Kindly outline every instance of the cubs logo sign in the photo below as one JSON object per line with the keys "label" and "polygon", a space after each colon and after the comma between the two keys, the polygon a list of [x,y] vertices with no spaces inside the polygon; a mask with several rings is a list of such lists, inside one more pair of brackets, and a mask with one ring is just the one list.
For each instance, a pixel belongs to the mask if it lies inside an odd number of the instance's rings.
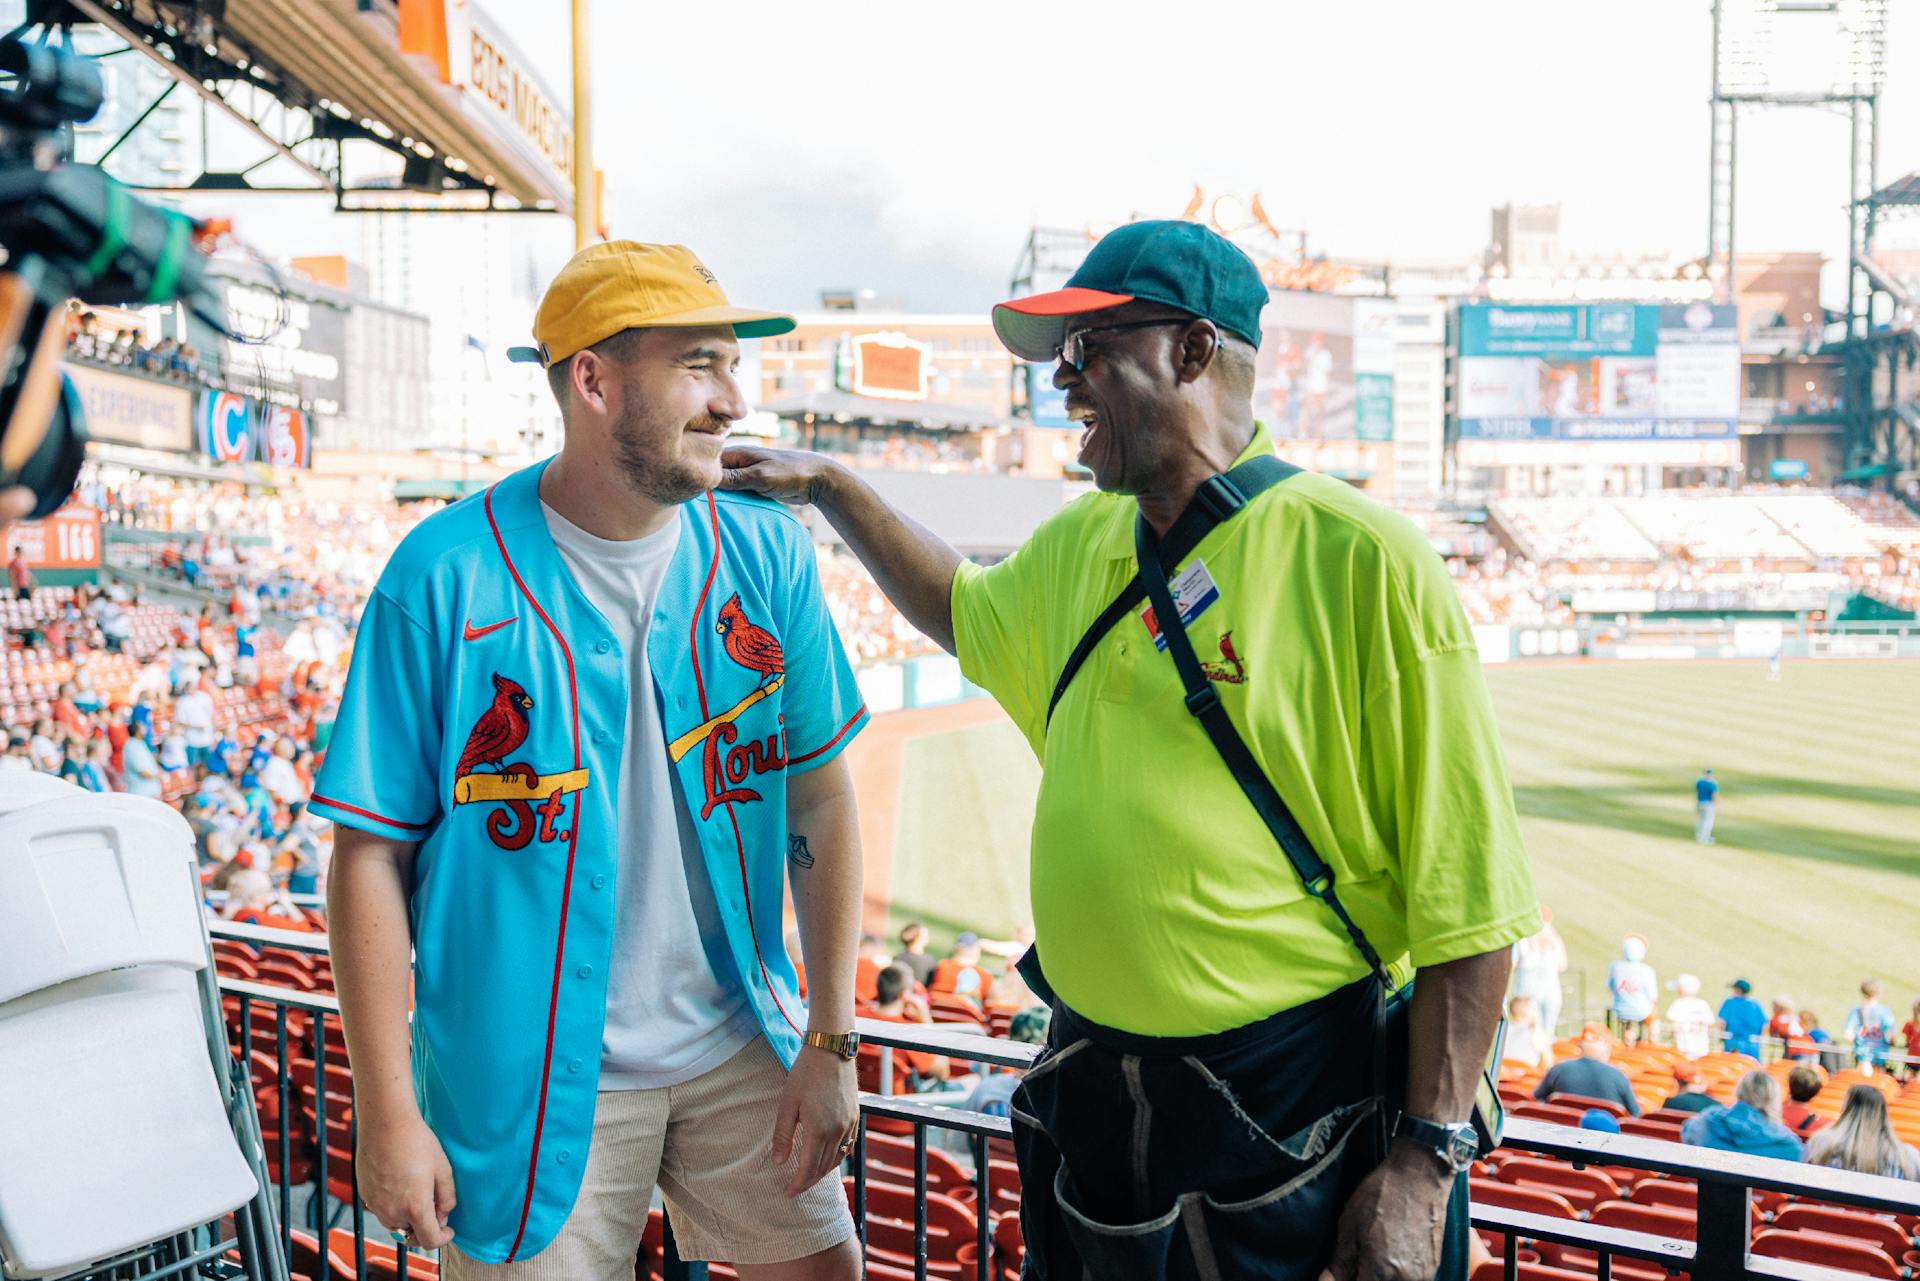
{"label": "cubs logo sign", "polygon": [[230,392],[208,392],[202,400],[199,427],[203,452],[216,463],[235,463],[249,460],[253,450],[253,405],[247,398]]}
{"label": "cubs logo sign", "polygon": [[731,707],[676,738],[669,746],[669,755],[676,764],[698,747],[702,753],[703,799],[699,817],[704,821],[721,805],[761,801],[763,795],[745,784],[754,776],[785,769],[788,757],[783,718],[777,718],[780,728],[763,739],[740,740],[737,722],[746,711],[782,688],[785,678],[783,649],[777,637],[749,619],[736,592],[721,607],[715,628],[730,659],[757,676],[755,688]]}
{"label": "cubs logo sign", "polygon": [[564,807],[564,796],[586,789],[590,772],[583,768],[545,776],[528,764],[506,760],[528,740],[535,703],[518,682],[494,672],[491,678],[495,693],[491,703],[472,728],[456,768],[453,798],[455,806],[478,803],[500,805],[485,822],[488,836],[500,849],[521,851],[537,837],[542,843],[566,840],[569,832],[556,826]]}

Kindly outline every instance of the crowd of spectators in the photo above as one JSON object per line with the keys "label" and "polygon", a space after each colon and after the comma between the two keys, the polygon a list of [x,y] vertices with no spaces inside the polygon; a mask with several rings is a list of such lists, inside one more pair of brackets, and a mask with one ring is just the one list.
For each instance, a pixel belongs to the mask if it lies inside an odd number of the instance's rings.
{"label": "crowd of spectators", "polygon": [[172,338],[149,341],[139,325],[116,325],[77,301],[69,304],[65,334],[67,356],[90,363],[128,368],[156,377],[194,385],[209,381],[195,346]]}
{"label": "crowd of spectators", "polygon": [[0,652],[0,770],[32,770],[61,777],[86,790],[153,797],[177,808],[193,827],[203,879],[210,891],[224,893],[227,913],[259,912],[287,894],[315,892],[324,873],[331,829],[305,811],[336,708],[344,637],[328,657],[315,639],[315,620],[303,620],[285,641],[243,608],[224,613],[207,604],[196,612],[145,600],[137,588],[37,588],[7,603],[6,645]]}

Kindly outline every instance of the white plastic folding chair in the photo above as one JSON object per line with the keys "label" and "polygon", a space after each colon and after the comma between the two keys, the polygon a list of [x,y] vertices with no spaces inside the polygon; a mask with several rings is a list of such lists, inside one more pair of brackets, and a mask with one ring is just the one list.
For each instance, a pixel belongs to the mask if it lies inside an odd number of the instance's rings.
{"label": "white plastic folding chair", "polygon": [[[284,1281],[251,1091],[229,1052],[199,892],[192,831],[178,813],[156,800],[89,793],[50,777],[11,776],[0,796],[0,1277],[222,1275]],[[217,1225],[230,1213],[233,1237],[223,1239]]]}

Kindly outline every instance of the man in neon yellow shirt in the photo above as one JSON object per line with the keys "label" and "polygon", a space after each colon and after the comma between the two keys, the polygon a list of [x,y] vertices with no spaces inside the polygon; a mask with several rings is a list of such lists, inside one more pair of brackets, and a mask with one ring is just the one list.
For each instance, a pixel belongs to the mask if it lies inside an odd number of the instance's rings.
{"label": "man in neon yellow shirt", "polygon": [[[1014,1098],[1030,1274],[1044,1278],[1197,1276],[1407,1280],[1464,1277],[1466,1124],[1497,1023],[1511,945],[1539,929],[1536,898],[1470,629],[1441,562],[1410,525],[1335,480],[1300,472],[1256,495],[1167,568],[1177,623],[1135,603],[1093,645],[1062,690],[1055,687],[1085,633],[1140,569],[1140,548],[1175,543],[1184,514],[1216,490],[1211,479],[1273,452],[1251,409],[1263,283],[1246,255],[1196,224],[1144,222],[1119,229],[1099,243],[1065,289],[996,308],[996,330],[1018,356],[1059,361],[1054,381],[1085,428],[1080,457],[1102,491],[1066,506],[1005,562],[982,569],[888,506],[851,472],[817,456],[747,448],[728,451],[724,484],[818,505],[898,607],[999,700],[1043,762],[1030,873],[1037,944],[1021,968],[1056,1008],[1049,1048]],[[1334,902],[1310,891],[1195,716],[1162,629],[1181,625],[1212,693],[1332,877]],[[1382,1014],[1384,968],[1420,971],[1404,1032]]]}

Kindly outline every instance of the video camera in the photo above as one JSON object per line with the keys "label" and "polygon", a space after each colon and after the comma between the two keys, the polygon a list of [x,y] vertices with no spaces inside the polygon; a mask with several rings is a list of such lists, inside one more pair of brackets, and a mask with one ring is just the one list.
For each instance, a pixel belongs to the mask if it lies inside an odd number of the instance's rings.
{"label": "video camera", "polygon": [[217,299],[207,292],[204,247],[225,228],[141,201],[97,166],[65,163],[64,135],[70,125],[91,119],[104,100],[101,78],[92,64],[62,48],[12,37],[0,45],[0,91],[0,247],[6,255],[0,270],[0,488],[23,484],[35,493],[34,518],[46,517],[64,503],[76,483],[88,440],[78,393],[59,368],[65,345],[65,302],[72,297],[85,302],[152,305],[189,299],[198,311],[217,311]]}

